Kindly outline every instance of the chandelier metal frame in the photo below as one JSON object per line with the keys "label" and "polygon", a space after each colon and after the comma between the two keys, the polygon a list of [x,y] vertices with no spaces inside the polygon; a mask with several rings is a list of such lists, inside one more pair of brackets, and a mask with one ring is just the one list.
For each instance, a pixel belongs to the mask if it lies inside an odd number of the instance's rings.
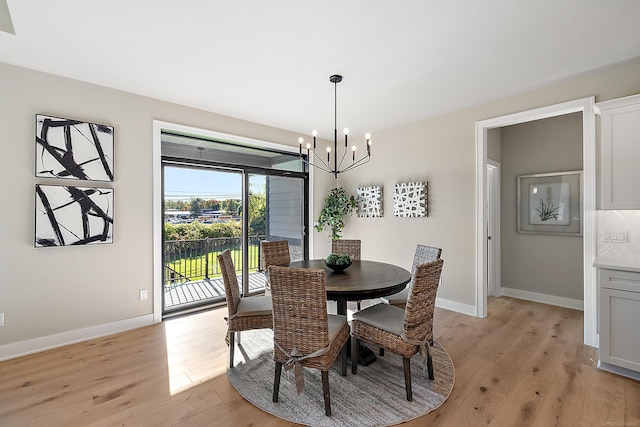
{"label": "chandelier metal frame", "polygon": [[[340,170],[345,160],[348,150],[348,128],[344,128],[344,151],[338,164],[338,146],[337,123],[337,84],[341,82],[343,78],[341,75],[331,75],[329,81],[334,84],[334,127],[333,150],[328,145],[327,150],[327,156],[326,161],[318,155],[316,141],[317,133],[316,129],[312,131],[313,145],[306,143],[307,156],[306,160],[303,155],[303,148],[304,138],[300,137],[298,141],[300,145],[299,155],[301,160],[306,164],[331,174],[337,179],[339,173],[343,173],[369,162],[371,157],[371,137],[369,133],[365,134],[367,154],[356,160],[356,145],[352,146],[352,163]],[[333,153],[333,168],[331,165],[331,150]],[[315,160],[311,162],[310,152],[313,152],[313,157]]]}

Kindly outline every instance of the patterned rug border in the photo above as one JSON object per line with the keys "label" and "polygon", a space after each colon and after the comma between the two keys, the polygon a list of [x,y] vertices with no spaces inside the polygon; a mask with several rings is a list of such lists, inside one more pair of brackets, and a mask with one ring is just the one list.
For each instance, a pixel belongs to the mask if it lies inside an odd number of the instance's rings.
{"label": "patterned rug border", "polygon": [[[284,420],[310,426],[346,426],[379,427],[395,425],[421,417],[437,409],[449,398],[455,383],[455,368],[447,351],[436,341],[432,350],[434,362],[435,380],[431,382],[419,364],[418,357],[413,357],[411,362],[414,402],[406,401],[401,357],[388,352],[371,366],[359,366],[357,375],[352,375],[349,361],[347,377],[342,377],[339,372],[339,358],[330,372],[329,379],[333,417],[325,417],[319,370],[304,368],[306,388],[300,396],[296,394],[292,375],[283,371],[278,403],[271,402],[273,384],[274,364],[272,357],[272,331],[268,330],[242,332],[241,346],[236,347],[236,366],[231,370],[227,370],[227,376],[231,384],[243,398],[262,410]],[[385,384],[384,390],[380,385]]]}

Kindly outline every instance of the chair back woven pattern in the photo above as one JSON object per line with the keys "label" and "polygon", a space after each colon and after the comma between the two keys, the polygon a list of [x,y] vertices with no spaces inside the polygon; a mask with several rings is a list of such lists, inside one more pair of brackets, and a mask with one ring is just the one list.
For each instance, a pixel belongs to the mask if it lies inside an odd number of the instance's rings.
{"label": "chair back woven pattern", "polygon": [[217,256],[223,278],[229,315],[234,315],[237,311],[238,304],[240,300],[240,292],[236,273],[230,251],[227,249]]}
{"label": "chair back woven pattern", "polygon": [[416,251],[414,257],[411,273],[412,277],[411,280],[407,286],[410,290],[413,282],[413,277],[416,269],[419,265],[439,259],[441,258],[442,249],[434,247],[418,244],[416,247]]}
{"label": "chair back woven pattern", "polygon": [[[283,349],[290,353],[295,347],[305,356],[329,346],[328,321],[326,303],[325,271],[321,269],[289,268],[271,265],[269,269],[272,291],[274,342],[278,343]],[[315,368],[326,370],[336,358],[341,346],[334,346],[336,351],[331,351],[322,356],[301,360],[302,365]],[[289,358],[274,343],[274,361],[285,363]]]}
{"label": "chair back woven pattern", "polygon": [[340,254],[346,254],[350,256],[354,260],[361,260],[361,240],[349,239],[338,239],[336,240],[332,240],[332,248],[330,252]]}
{"label": "chair back woven pattern", "polygon": [[422,341],[426,336],[430,345],[433,344],[433,322],[435,306],[435,301],[444,261],[438,258],[437,260],[418,265],[414,273],[413,278],[414,282],[408,298],[405,310],[404,323],[404,332],[407,339]]}
{"label": "chair back woven pattern", "polygon": [[274,265],[283,265],[287,264],[291,261],[290,257],[288,240],[280,240],[278,241],[261,241],[261,252],[262,270],[267,271],[269,266]]}

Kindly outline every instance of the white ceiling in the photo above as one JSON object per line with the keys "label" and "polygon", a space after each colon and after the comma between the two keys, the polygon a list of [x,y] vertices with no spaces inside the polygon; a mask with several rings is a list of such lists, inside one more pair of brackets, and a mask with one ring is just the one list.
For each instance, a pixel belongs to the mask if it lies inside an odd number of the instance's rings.
{"label": "white ceiling", "polygon": [[333,126],[333,85],[327,80],[331,74],[343,74],[344,80],[338,86],[338,128],[349,127],[353,135],[380,130],[535,89],[574,75],[640,56],[640,0],[406,0],[394,2],[387,0],[225,0],[121,0],[99,1],[77,0],[6,0],[16,35],[0,31],[0,61],[165,100],[302,133],[318,128],[322,137],[330,137]]}

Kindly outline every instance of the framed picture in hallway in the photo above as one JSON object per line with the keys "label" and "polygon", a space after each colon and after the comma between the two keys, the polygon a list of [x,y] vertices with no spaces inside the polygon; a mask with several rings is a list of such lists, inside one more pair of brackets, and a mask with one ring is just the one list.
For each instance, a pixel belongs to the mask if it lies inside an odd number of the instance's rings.
{"label": "framed picture in hallway", "polygon": [[519,233],[564,235],[571,236],[582,236],[582,197],[583,171],[569,171],[565,172],[545,173],[517,176],[517,225]]}

